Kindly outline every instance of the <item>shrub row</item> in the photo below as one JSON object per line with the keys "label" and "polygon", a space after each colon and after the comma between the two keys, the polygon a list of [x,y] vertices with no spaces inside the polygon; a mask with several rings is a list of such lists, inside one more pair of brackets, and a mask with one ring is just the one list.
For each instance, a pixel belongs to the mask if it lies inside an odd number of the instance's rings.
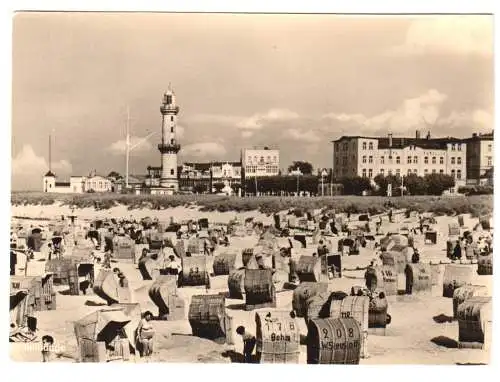
{"label": "shrub row", "polygon": [[295,208],[303,210],[320,209],[334,209],[338,212],[365,213],[377,214],[386,211],[390,208],[400,209],[405,208],[421,212],[433,212],[439,215],[451,215],[468,213],[477,216],[493,212],[493,195],[459,196],[452,197],[440,196],[408,196],[391,198],[376,196],[291,197],[268,196],[240,198],[232,196],[206,195],[177,195],[173,196],[147,195],[95,194],[63,194],[57,195],[40,193],[12,192],[11,197],[11,204],[16,206],[31,205],[42,205],[46,206],[54,204],[56,201],[73,208],[91,208],[105,210],[117,205],[126,205],[129,210],[147,208],[158,210],[182,206],[186,207],[199,206],[202,211],[216,211],[221,212],[232,211],[239,212],[257,210],[266,214]]}

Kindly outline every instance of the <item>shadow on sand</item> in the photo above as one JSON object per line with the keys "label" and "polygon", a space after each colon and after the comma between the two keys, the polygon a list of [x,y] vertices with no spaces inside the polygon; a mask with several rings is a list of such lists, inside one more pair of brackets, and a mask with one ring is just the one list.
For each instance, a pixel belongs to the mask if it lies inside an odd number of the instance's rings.
{"label": "shadow on sand", "polygon": [[[230,358],[231,362],[234,363],[245,363],[244,357],[242,353],[237,352],[233,350],[226,350],[220,355],[225,358]],[[252,355],[252,362],[250,363],[257,363],[256,355]]]}
{"label": "shadow on sand", "polygon": [[445,315],[446,314],[439,314],[441,315],[434,316],[433,319],[435,322],[440,324],[445,323],[450,323],[453,321],[453,317]]}
{"label": "shadow on sand", "polygon": [[91,300],[87,300],[85,303],[86,306],[94,306],[92,307],[101,306],[107,306],[107,304],[106,303],[98,302]]}
{"label": "shadow on sand", "polygon": [[239,303],[241,304],[231,304],[225,307],[228,309],[235,310],[244,310],[245,308],[245,304],[243,303]]}
{"label": "shadow on sand", "polygon": [[454,349],[458,348],[458,344],[457,341],[444,336],[439,336],[431,339],[431,342],[439,346],[445,347],[450,349]]}

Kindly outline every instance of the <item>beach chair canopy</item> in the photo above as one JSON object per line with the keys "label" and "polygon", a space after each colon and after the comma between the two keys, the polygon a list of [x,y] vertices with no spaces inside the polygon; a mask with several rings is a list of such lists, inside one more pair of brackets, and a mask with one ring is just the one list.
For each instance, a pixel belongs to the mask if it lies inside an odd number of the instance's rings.
{"label": "beach chair canopy", "polygon": [[120,330],[123,330],[124,328],[131,320],[121,309],[119,310],[99,310],[90,314],[75,322],[74,327],[77,340],[80,338],[85,338],[93,340],[97,340],[100,339],[107,342],[112,340]]}

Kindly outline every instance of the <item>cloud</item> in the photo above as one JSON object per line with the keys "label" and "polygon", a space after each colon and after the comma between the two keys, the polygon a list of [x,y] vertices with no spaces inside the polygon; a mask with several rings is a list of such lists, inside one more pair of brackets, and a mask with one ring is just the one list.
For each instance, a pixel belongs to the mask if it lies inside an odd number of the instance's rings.
{"label": "cloud", "polygon": [[299,118],[299,115],[296,113],[287,109],[276,109],[271,109],[265,113],[257,113],[247,118],[240,120],[236,125],[237,128],[247,130],[261,130],[265,124],[272,122],[281,121],[287,121]]}
{"label": "cloud", "polygon": [[403,44],[392,48],[392,53],[405,55],[410,54],[441,53],[462,54],[475,54],[489,56],[493,55],[493,17],[476,15],[448,16],[438,16],[422,17],[413,21],[408,30]]}
{"label": "cloud", "polygon": [[429,124],[433,124],[439,118],[441,105],[447,100],[447,96],[434,89],[430,89],[425,93],[417,97],[404,100],[400,106],[394,110],[387,110],[375,116],[369,117],[359,113],[354,114],[338,113],[331,113],[324,115],[324,118],[344,123],[356,127],[363,132],[372,133],[380,132],[382,130],[389,130],[396,133],[403,132]]}
{"label": "cloud", "polygon": [[178,139],[182,139],[184,137],[185,133],[185,128],[183,126],[177,125],[177,137]]}
{"label": "cloud", "polygon": [[241,134],[242,138],[251,138],[254,134],[254,132],[252,131],[242,131]]}
{"label": "cloud", "polygon": [[196,114],[184,117],[183,116],[183,120],[187,121],[187,122],[195,124],[199,123],[206,124],[210,124],[226,126],[234,126],[243,118],[240,116],[236,116],[217,114]]}
{"label": "cloud", "polygon": [[302,131],[294,128],[291,128],[286,131],[285,135],[291,139],[294,140],[307,143],[315,143],[320,141],[321,139],[317,134],[317,133],[311,130],[306,131]]}
{"label": "cloud", "polygon": [[474,132],[490,132],[494,127],[494,121],[492,113],[488,111],[481,109],[474,109],[476,110],[460,111],[462,112],[453,111],[446,117],[441,119],[438,121],[439,125],[448,127],[451,129],[456,129],[456,127],[466,128],[473,129]]}
{"label": "cloud", "polygon": [[183,147],[181,153],[186,156],[199,157],[197,158],[204,157],[208,157],[219,158],[225,155],[227,151],[223,145],[217,142],[201,142],[199,143],[189,144]]}
{"label": "cloud", "polygon": [[[16,190],[33,190],[42,188],[42,178],[49,168],[49,164],[43,156],[38,156],[34,151],[32,145],[24,145],[21,150],[12,161],[12,188]],[[60,160],[52,163],[52,170],[58,177],[61,176],[63,177],[71,174],[72,166],[70,162],[66,160]]]}
{"label": "cloud", "polygon": [[[143,152],[153,150],[153,147],[149,140],[144,140],[144,137],[130,136],[130,146],[134,152],[142,151]],[[116,155],[120,155],[125,154],[126,150],[126,140],[122,139],[111,144],[107,149],[109,151]]]}

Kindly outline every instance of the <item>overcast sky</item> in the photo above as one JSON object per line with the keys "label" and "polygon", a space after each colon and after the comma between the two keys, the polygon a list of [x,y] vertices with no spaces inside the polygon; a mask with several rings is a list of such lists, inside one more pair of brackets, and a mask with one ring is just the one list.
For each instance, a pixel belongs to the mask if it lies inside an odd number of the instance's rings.
{"label": "overcast sky", "polygon": [[316,167],[332,167],[331,141],[345,134],[388,134],[414,136],[416,128],[427,131],[431,125],[433,136],[469,136],[473,133],[493,130],[493,19],[489,16],[435,16],[419,17],[385,16],[284,15],[25,13],[15,16],[13,36],[13,96],[12,189],[41,189],[41,177],[48,168],[48,135],[53,132],[52,168],[59,178],[87,174],[92,168],[105,175],[113,170],[123,173],[125,165],[124,142],[127,105],[130,109],[133,143],[153,131],[158,133],[132,152],[130,168],[133,174],[145,173],[147,165],[160,165],[160,155],[156,147],[160,138],[161,120],[159,109],[163,93],[171,82],[181,109],[179,116],[181,150],[179,161],[238,160],[241,148],[267,145],[281,148],[281,168],[285,168],[294,160],[308,160]]}

